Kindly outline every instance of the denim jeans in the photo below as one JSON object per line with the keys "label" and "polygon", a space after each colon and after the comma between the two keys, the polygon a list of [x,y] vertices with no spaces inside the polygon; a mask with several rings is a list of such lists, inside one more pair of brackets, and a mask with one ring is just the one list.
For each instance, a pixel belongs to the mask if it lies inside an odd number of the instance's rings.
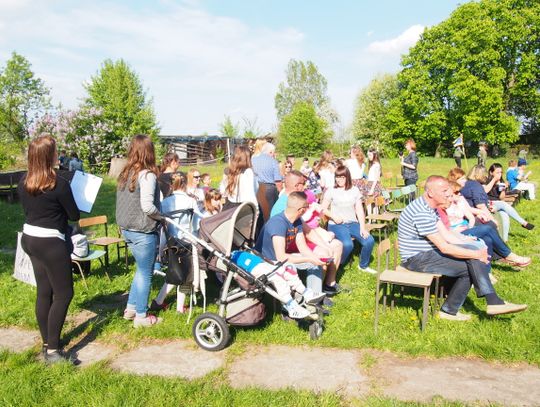
{"label": "denim jeans", "polygon": [[354,246],[352,239],[353,237],[361,244],[360,259],[360,267],[364,268],[368,267],[375,242],[374,238],[370,234],[367,238],[363,238],[360,233],[360,227],[358,222],[350,222],[352,223],[334,224],[329,224],[328,230],[334,233],[336,238],[343,243],[343,252],[341,260],[341,265],[346,264],[353,250]]}
{"label": "denim jeans", "polygon": [[511,251],[501,238],[495,229],[487,225],[480,224],[473,227],[462,232],[465,235],[474,236],[482,239],[486,244],[488,248],[488,252],[490,256],[493,256],[494,252],[505,259],[509,254],[510,256]]}
{"label": "denim jeans", "polygon": [[510,226],[510,218],[512,218],[522,225],[526,223],[526,222],[511,205],[504,201],[492,201],[493,208],[500,213],[502,221],[502,226],[503,240],[507,242]]}
{"label": "denim jeans", "polygon": [[136,270],[129,293],[127,305],[127,309],[134,309],[138,317],[145,317],[147,310],[153,272],[153,267],[157,252],[158,237],[157,233],[147,233],[124,230],[122,232],[127,244],[131,251],[136,263]]}
{"label": "denim jeans", "polygon": [[456,278],[456,281],[449,293],[447,298],[441,308],[444,312],[455,315],[463,304],[473,283],[478,297],[482,297],[488,294],[496,293],[488,276],[487,265],[477,260],[469,260],[452,258],[444,254],[437,250],[429,250],[431,251],[422,252],[404,261],[402,265],[408,269],[419,272],[436,273]]}

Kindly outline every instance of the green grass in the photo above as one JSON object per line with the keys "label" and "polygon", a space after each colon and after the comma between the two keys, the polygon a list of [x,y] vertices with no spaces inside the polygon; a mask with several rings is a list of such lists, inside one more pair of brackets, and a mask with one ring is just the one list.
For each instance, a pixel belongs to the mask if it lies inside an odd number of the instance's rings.
{"label": "green grass", "polygon": [[[485,316],[485,303],[470,293],[463,309],[473,315],[471,323],[456,323],[430,318],[425,333],[419,331],[420,296],[406,295],[404,301],[398,301],[396,309],[381,315],[377,337],[373,331],[375,277],[356,271],[356,258],[341,276],[341,283],[351,288],[351,292],[339,295],[330,316],[326,318],[326,329],[319,341],[310,341],[307,332],[271,313],[263,325],[253,328],[232,328],[233,335],[232,352],[240,352],[249,344],[274,344],[322,346],[348,349],[375,348],[410,355],[477,357],[507,362],[525,361],[540,366],[540,305],[538,298],[540,283],[540,266],[537,253],[540,246],[538,203],[522,200],[517,207],[522,216],[539,227],[530,232],[512,223],[509,244],[518,254],[533,256],[533,265],[519,272],[504,266],[494,265],[494,273],[499,279],[496,289],[501,297],[510,301],[527,303],[530,307],[525,313],[491,319]],[[192,405],[314,405],[340,405],[345,402],[336,395],[303,393],[289,391],[271,392],[260,390],[231,390],[213,375],[192,383],[181,380],[130,376],[113,372],[104,363],[80,370],[63,367],[48,369],[35,362],[32,353],[18,355],[3,353],[0,357],[0,405],[54,404],[59,405],[75,405],[89,402],[93,405],[139,404]],[[158,338],[163,339],[190,338],[191,325],[185,315],[177,315],[173,309],[162,313],[164,323],[149,330],[135,330],[120,317],[135,265],[126,272],[112,250],[111,282],[105,278],[97,263],[88,279],[88,291],[83,286],[79,276],[75,276],[75,296],[68,312],[72,315],[86,309],[98,313],[96,318],[78,327],[67,325],[64,330],[66,340],[72,341],[86,335],[127,348],[136,346],[143,339]],[[3,224],[0,240],[0,326],[16,326],[37,329],[34,313],[35,289],[11,278],[14,256],[8,251],[16,246],[16,231],[21,229],[23,218],[20,206],[0,201]],[[106,214],[114,228],[115,196],[115,182],[106,178],[92,215]],[[420,164],[421,180],[434,173],[445,175],[454,162],[449,159],[422,158]],[[211,172],[214,185],[219,182],[223,166],[203,167],[200,172]],[[358,405],[402,405],[386,399],[360,400]],[[383,161],[383,171],[398,174],[397,160]],[[156,294],[163,281],[155,277],[152,296]],[[530,166],[534,174],[540,174],[540,163]],[[215,298],[217,292],[210,288],[209,299]],[[203,311],[201,307],[195,307],[195,316]],[[141,388],[140,392],[129,391],[132,386]],[[215,305],[209,304],[209,310],[216,310]]]}

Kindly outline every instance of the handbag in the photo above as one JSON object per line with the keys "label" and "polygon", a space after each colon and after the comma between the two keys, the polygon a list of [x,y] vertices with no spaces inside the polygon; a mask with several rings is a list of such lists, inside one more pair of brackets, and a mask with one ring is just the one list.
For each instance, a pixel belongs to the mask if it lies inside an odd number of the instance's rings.
{"label": "handbag", "polygon": [[168,284],[182,286],[191,285],[193,282],[193,262],[191,248],[191,244],[183,245],[178,243],[175,238],[169,237],[166,248],[164,249],[164,253],[167,260],[168,267],[167,268],[165,279]]}

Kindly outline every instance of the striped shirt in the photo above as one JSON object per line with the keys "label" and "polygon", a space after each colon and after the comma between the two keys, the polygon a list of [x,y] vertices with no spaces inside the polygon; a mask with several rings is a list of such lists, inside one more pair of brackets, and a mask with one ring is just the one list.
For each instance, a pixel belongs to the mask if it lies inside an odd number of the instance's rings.
{"label": "striped shirt", "polygon": [[437,228],[436,224],[439,219],[435,209],[431,208],[423,197],[419,197],[407,206],[399,218],[398,227],[398,240],[401,259],[403,261],[420,253],[436,249],[436,246],[426,236],[437,233]]}

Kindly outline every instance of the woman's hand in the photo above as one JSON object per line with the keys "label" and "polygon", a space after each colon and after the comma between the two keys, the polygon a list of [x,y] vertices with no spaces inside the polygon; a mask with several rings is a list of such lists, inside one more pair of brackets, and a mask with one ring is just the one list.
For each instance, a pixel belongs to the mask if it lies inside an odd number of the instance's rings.
{"label": "woman's hand", "polygon": [[360,235],[361,233],[362,238],[366,239],[368,238],[370,234],[369,233],[366,229],[362,229],[364,230],[361,230]]}
{"label": "woman's hand", "polygon": [[343,223],[343,219],[339,216],[333,216],[332,219],[333,220],[335,224],[339,224]]}

